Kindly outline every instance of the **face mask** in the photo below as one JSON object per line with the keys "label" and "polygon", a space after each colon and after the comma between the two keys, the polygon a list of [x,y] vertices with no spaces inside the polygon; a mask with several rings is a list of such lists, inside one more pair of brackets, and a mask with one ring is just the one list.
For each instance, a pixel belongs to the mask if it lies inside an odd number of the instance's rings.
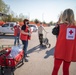
{"label": "face mask", "polygon": [[29,22],[26,22],[26,24],[29,24]]}

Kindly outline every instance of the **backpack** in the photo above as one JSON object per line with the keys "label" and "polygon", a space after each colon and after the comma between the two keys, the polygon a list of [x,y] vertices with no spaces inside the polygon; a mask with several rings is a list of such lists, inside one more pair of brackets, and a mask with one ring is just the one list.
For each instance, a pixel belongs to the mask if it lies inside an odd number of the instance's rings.
{"label": "backpack", "polygon": [[60,26],[58,24],[58,26],[53,28],[52,30],[52,34],[55,35],[59,35],[59,30]]}

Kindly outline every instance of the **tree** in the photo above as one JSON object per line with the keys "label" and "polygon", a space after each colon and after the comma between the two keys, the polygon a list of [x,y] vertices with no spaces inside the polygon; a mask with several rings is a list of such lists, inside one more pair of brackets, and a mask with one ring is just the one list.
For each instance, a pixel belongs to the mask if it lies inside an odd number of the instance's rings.
{"label": "tree", "polygon": [[25,17],[21,12],[19,15],[19,19],[23,19],[21,20],[25,19]]}
{"label": "tree", "polygon": [[48,24],[53,25],[53,21],[52,21]]}
{"label": "tree", "polygon": [[45,20],[44,22],[43,20],[43,24],[46,24]]}
{"label": "tree", "polygon": [[[5,4],[3,0],[0,0],[0,12],[4,14],[8,14],[10,9],[10,7],[6,4]],[[5,16],[4,16],[0,18],[2,19],[0,20],[7,21],[8,18]]]}
{"label": "tree", "polygon": [[9,17],[2,17],[2,19],[4,22],[8,22],[6,21],[11,22],[12,20],[12,16],[10,15],[7,16]]}
{"label": "tree", "polygon": [[40,22],[38,19],[35,19],[34,21],[36,24]]}
{"label": "tree", "polygon": [[0,12],[7,14],[9,11],[10,7],[6,4],[5,4],[3,0],[0,0]]}

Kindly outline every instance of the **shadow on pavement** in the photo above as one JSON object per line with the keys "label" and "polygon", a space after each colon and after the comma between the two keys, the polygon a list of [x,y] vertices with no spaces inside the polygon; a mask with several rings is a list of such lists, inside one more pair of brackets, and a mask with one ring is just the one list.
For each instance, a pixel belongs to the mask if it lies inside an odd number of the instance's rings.
{"label": "shadow on pavement", "polygon": [[38,45],[28,50],[27,53],[29,54],[33,52],[37,52],[47,49],[45,48],[47,47]]}
{"label": "shadow on pavement", "polygon": [[0,35],[0,39],[14,39],[14,35]]}
{"label": "shadow on pavement", "polygon": [[46,52],[46,56],[44,57],[45,59],[49,57],[49,56],[53,56],[54,54],[54,48],[55,48],[54,46],[51,50],[47,51]]}

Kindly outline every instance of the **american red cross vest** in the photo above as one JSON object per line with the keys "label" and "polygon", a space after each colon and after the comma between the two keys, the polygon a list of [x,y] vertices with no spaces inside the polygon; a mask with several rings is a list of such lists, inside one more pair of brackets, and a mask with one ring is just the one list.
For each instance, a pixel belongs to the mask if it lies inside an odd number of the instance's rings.
{"label": "american red cross vest", "polygon": [[[20,39],[23,40],[28,40],[28,35],[20,33]],[[27,33],[28,31],[28,26],[25,27],[27,28],[23,31]]]}
{"label": "american red cross vest", "polygon": [[60,27],[59,35],[57,39],[55,50],[54,57],[60,59],[62,59],[69,62],[74,61],[76,61],[76,26],[70,25],[72,26],[70,26],[66,24],[61,24]]}

